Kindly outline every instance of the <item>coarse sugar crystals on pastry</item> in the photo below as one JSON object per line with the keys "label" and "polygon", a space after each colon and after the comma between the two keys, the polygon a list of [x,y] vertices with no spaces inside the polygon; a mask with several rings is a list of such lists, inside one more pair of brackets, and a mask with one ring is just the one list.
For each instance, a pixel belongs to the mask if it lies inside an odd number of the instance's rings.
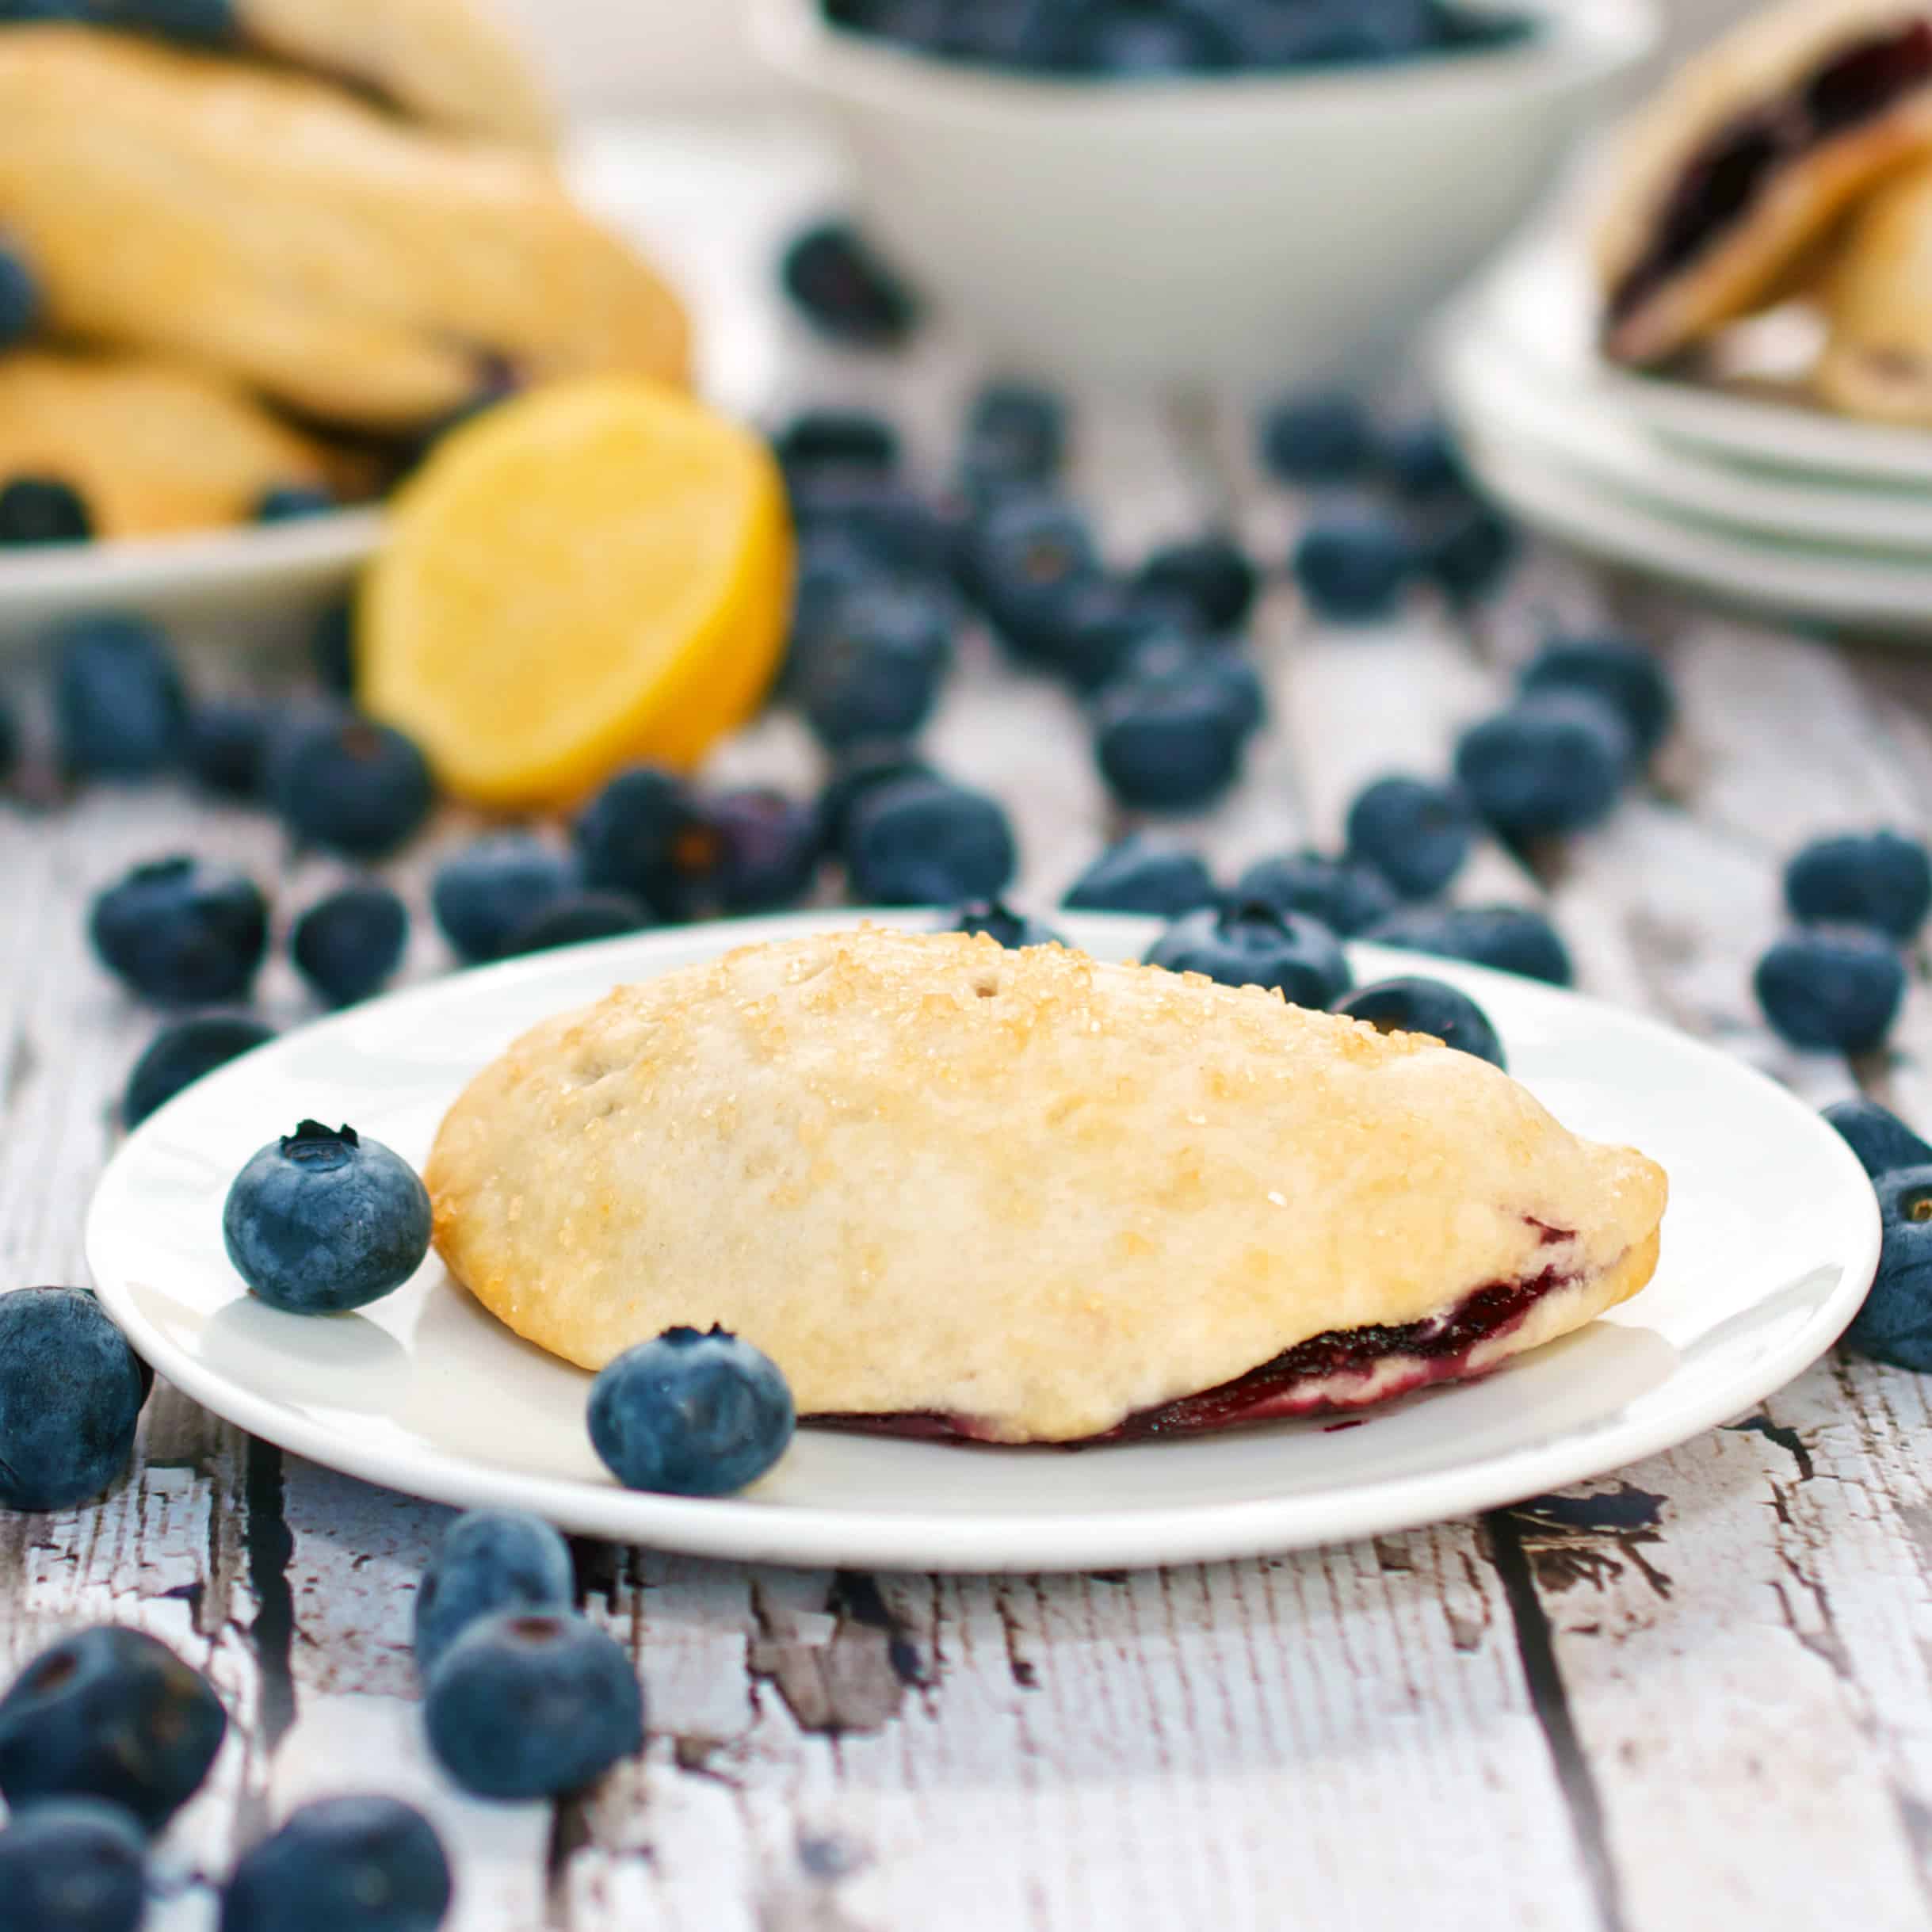
{"label": "coarse sugar crystals on pastry", "polygon": [[[1579,1140],[1506,1075],[1436,1043],[1288,1006],[1278,996],[1044,946],[1009,953],[987,937],[861,930],[749,948],[632,987],[536,1029],[478,1077],[445,1119],[428,1168],[440,1250],[454,1276],[519,1334],[591,1369],[673,1325],[723,1326],[771,1355],[790,1380],[800,1416],[1014,1442],[1068,1442],[1158,1424],[1163,1433],[1377,1399],[1442,1376],[1480,1373],[1517,1350],[1580,1325],[1644,1285],[1655,1266],[1666,1180],[1641,1155]],[[1174,1408],[1285,1363],[1288,1377],[1189,1412]]]}

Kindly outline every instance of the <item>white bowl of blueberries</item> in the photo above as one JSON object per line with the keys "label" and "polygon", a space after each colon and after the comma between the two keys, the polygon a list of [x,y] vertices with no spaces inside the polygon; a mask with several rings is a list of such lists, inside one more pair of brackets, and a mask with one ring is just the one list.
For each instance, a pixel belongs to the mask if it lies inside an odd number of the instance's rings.
{"label": "white bowl of blueberries", "polygon": [[920,293],[970,319],[1017,368],[1127,386],[1299,382],[1331,379],[1394,346],[1502,241],[1551,184],[1564,148],[1616,76],[1644,56],[1659,32],[1655,0],[755,0],[756,40],[768,63],[827,109],[850,149],[865,231]]}

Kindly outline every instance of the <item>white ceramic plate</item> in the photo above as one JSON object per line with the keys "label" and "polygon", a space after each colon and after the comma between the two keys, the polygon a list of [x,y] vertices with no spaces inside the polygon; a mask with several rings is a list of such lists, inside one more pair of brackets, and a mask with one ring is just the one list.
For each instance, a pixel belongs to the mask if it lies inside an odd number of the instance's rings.
{"label": "white ceramic plate", "polygon": [[[777,1470],[742,1499],[697,1501],[627,1493],[609,1480],[590,1449],[582,1420],[590,1378],[515,1339],[430,1262],[400,1293],[361,1315],[321,1320],[283,1315],[249,1298],[224,1258],[219,1222],[230,1179],[257,1147],[304,1115],[349,1121],[421,1161],[444,1111],[472,1074],[540,1017],[745,941],[849,924],[857,914],[816,914],[629,938],[474,973],[387,999],[293,1034],[213,1075],[151,1118],[112,1163],[91,1208],[87,1252],[104,1302],[160,1373],[217,1414],[295,1453],[376,1483],[455,1504],[529,1508],[582,1533],[704,1555],[808,1565],[1030,1571],[1209,1560],[1383,1532],[1498,1505],[1609,1471],[1746,1412],[1827,1349],[1854,1312],[1875,1268],[1879,1230],[1873,1191],[1846,1147],[1802,1103],[1744,1066],[1651,1022],[1528,981],[1361,947],[1358,973],[1423,969],[1462,984],[1487,1004],[1523,1078],[1567,1123],[1592,1136],[1638,1143],[1670,1169],[1674,1191],[1657,1281],[1615,1315],[1479,1384],[1409,1399],[1354,1426],[1290,1422],[1192,1440],[1061,1453],[802,1434]],[[1062,923],[1096,954],[1130,957],[1151,939],[1149,922],[1088,916]]]}

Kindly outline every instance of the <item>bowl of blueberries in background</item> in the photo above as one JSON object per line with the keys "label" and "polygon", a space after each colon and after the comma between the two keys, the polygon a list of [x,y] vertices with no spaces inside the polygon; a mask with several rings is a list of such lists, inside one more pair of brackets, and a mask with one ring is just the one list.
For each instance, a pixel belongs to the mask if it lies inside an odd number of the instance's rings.
{"label": "bowl of blueberries in background", "polygon": [[1612,82],[1650,51],[1659,29],[1655,0],[754,0],[755,40],[768,63],[827,111],[849,148],[868,235],[922,292],[970,320],[1012,367],[1127,386],[1296,384],[1340,377],[1394,347],[1503,239],[1552,183],[1564,149]]}

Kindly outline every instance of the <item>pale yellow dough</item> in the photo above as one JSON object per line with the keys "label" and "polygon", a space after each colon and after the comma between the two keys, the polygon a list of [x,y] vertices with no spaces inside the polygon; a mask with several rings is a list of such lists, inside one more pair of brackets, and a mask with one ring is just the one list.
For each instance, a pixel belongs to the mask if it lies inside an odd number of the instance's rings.
{"label": "pale yellow dough", "polygon": [[[1560,1270],[1579,1284],[1514,1345],[1583,1324],[1650,1278],[1667,1191],[1663,1171],[1638,1154],[1578,1140],[1508,1076],[1441,1044],[1287,1006],[1278,996],[1045,948],[1008,953],[988,938],[864,930],[754,948],[631,988],[535,1029],[478,1078],[447,1116],[427,1169],[441,1254],[457,1279],[519,1334],[591,1369],[673,1324],[724,1324],[772,1354],[790,1380],[801,1415],[934,1412],[972,1418],[1005,1441],[1078,1440],[1176,1397],[1219,1386],[1320,1332],[1429,1318],[1482,1286]],[[1574,1234],[1550,1246],[1533,1222]]]}

